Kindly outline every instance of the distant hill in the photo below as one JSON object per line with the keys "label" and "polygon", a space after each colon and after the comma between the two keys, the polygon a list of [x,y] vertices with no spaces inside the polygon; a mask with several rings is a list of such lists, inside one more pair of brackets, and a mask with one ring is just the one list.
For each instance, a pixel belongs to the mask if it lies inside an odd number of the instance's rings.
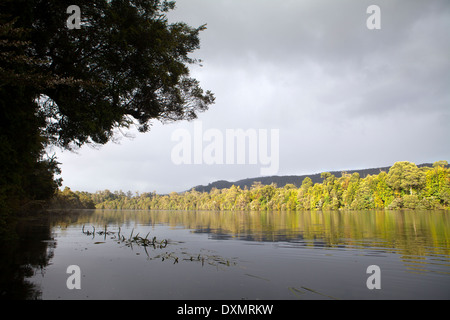
{"label": "distant hill", "polygon": [[[264,185],[268,185],[275,183],[279,187],[283,187],[287,184],[292,184],[299,188],[304,178],[309,177],[313,183],[322,183],[321,173],[314,173],[316,174],[311,174],[296,176],[292,175],[286,176],[274,176],[250,178],[240,180],[233,182],[222,180],[213,182],[205,186],[203,185],[196,186],[190,189],[190,190],[194,189],[200,192],[210,192],[213,188],[222,189],[230,188],[232,185],[239,186],[242,190],[246,187],[249,188],[256,182],[260,182]],[[350,174],[357,172],[359,173],[361,178],[365,178],[368,175],[373,175],[378,174],[382,171],[389,172],[390,166],[387,167],[383,167],[366,169],[354,170],[332,171],[329,172],[338,178],[341,177],[343,172]],[[419,167],[432,167],[432,163],[426,163],[424,164],[416,165]]]}

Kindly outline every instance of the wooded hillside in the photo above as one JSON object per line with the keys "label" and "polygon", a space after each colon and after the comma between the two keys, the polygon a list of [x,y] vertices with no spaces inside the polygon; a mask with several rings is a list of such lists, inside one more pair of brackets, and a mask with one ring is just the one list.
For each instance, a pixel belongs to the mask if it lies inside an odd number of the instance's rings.
{"label": "wooded hillside", "polygon": [[[155,192],[139,194],[137,193],[117,191],[113,192],[107,190],[94,193],[80,192],[74,192],[67,188],[63,191],[58,191],[53,200],[52,208],[93,208],[116,209],[139,209],[143,210],[154,209],[187,210],[299,210],[332,210],[347,209],[354,210],[377,209],[448,209],[450,205],[450,172],[447,161],[439,161],[430,166],[422,165],[420,168],[413,163],[404,161],[396,163],[386,171],[378,169],[378,174],[370,174],[366,170],[363,178],[359,172],[339,173],[339,177],[330,172],[324,172],[319,175],[321,181],[315,183],[309,175],[304,178],[299,186],[292,183],[285,183],[282,187],[273,182],[265,184],[267,180],[253,181],[251,187],[232,184],[229,188],[220,189],[212,186],[209,192],[201,192],[195,189],[181,193],[172,192],[168,195],[159,195]],[[317,178],[317,174],[311,177]]]}

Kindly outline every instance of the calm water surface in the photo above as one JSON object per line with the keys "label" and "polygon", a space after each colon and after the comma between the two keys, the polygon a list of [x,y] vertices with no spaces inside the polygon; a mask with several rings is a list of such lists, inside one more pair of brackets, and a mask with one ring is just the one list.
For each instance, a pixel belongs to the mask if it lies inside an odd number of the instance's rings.
{"label": "calm water surface", "polygon": [[[18,223],[15,242],[1,247],[0,278],[1,297],[6,299],[258,299],[450,299],[450,223],[449,212],[435,211],[271,212],[222,212],[86,210],[63,215],[55,214],[48,218],[31,219]],[[366,282],[370,275],[366,272],[369,265],[379,265],[381,289],[368,290]],[[71,274],[66,273],[69,265],[78,265],[81,272],[80,289],[69,290],[66,283]],[[144,247],[143,238],[149,244]]]}

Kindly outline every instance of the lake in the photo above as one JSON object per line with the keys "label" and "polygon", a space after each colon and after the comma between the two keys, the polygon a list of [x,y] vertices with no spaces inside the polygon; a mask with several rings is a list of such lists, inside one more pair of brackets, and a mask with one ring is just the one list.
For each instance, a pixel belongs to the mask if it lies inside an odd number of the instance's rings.
{"label": "lake", "polygon": [[[80,210],[62,213],[53,212],[45,217],[24,219],[18,222],[11,240],[1,245],[0,279],[1,299],[97,299],[232,300],[251,299],[273,300],[396,299],[450,299],[450,226],[449,211],[350,211],[320,212],[252,212]],[[78,266],[78,271],[68,271],[68,266]],[[378,271],[368,271],[369,266],[378,266]],[[380,286],[369,290],[369,283]]]}

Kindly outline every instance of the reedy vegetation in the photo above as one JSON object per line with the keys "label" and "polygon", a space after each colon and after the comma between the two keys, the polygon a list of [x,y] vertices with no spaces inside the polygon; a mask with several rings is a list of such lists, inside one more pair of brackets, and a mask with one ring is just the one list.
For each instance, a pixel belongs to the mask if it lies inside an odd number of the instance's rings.
{"label": "reedy vegetation", "polygon": [[113,193],[108,190],[100,191],[93,193],[73,191],[66,187],[64,191],[58,190],[52,202],[52,208],[89,208],[112,209],[138,209],[142,210],[155,209],[184,210],[232,210],[257,211],[272,210],[276,211],[315,210],[331,210],[348,209],[353,210],[376,209],[450,209],[450,172],[447,161],[434,162],[433,167],[425,167],[419,168],[413,163],[405,161],[395,163],[387,173],[383,171],[376,175],[370,175],[361,179],[358,173],[348,174],[344,173],[338,178],[327,172],[320,174],[324,182],[313,184],[310,178],[305,178],[300,187],[290,184],[278,188],[275,184],[265,185],[254,183],[252,187],[243,189],[235,186],[225,189],[214,189],[210,192],[200,192],[193,190],[182,193],[173,192],[168,195],[159,195],[154,192],[133,195],[130,191],[126,193],[119,191]]}

